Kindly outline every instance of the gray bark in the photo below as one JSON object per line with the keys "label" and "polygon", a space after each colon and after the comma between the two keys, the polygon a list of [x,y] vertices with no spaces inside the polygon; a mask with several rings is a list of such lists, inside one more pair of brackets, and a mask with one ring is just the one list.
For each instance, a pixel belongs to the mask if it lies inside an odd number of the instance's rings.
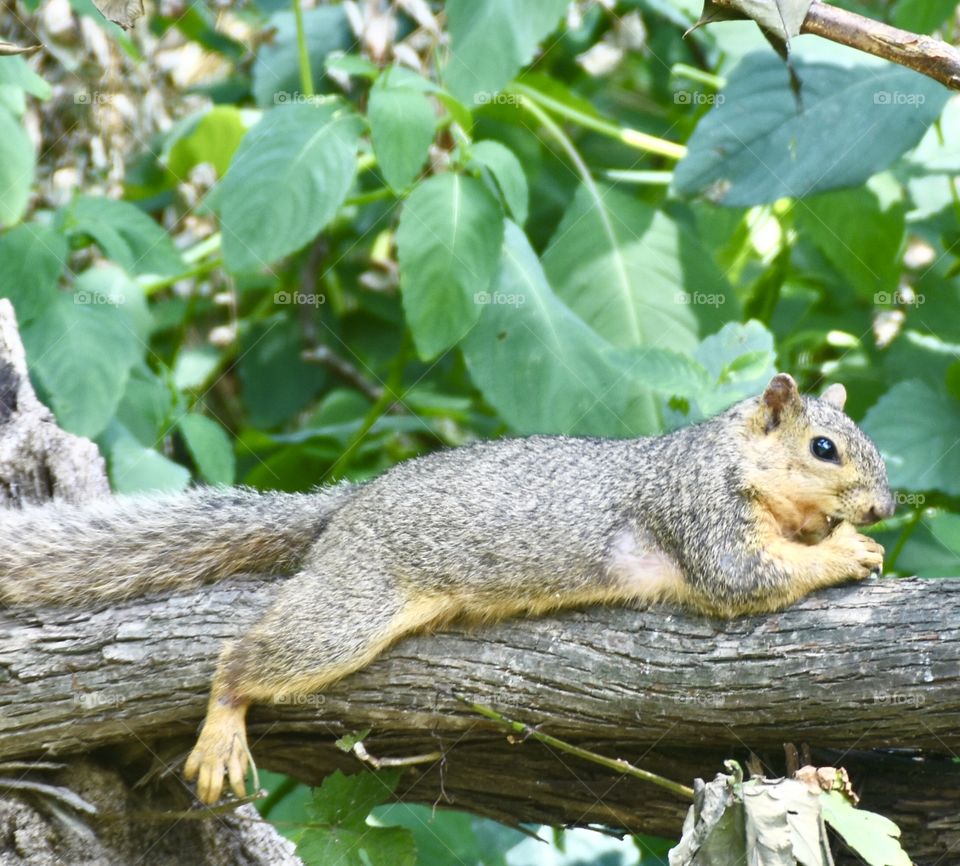
{"label": "gray bark", "polygon": [[[676,837],[686,804],[667,794],[531,742],[510,745],[501,731],[465,708],[458,696],[489,705],[508,715],[685,783],[695,776],[712,777],[725,757],[757,754],[775,775],[782,767],[782,743],[808,744],[815,762],[846,765],[866,805],[903,825],[906,848],[918,862],[951,862],[950,846],[960,844],[959,773],[947,759],[960,748],[960,617],[960,582],[913,580],[882,580],[823,592],[780,614],[719,623],[667,610],[595,609],[403,640],[377,663],[299,705],[258,707],[250,715],[251,742],[258,764],[316,784],[330,769],[360,770],[358,759],[335,750],[333,740],[344,733],[372,727],[366,747],[377,756],[404,756],[442,749],[444,762],[408,770],[406,799],[460,806],[504,819],[558,823],[602,823]],[[0,760],[31,757],[49,760],[108,747],[147,743],[161,762],[155,769],[173,780],[203,714],[206,693],[218,647],[243,630],[277,588],[273,580],[250,577],[173,595],[164,594],[85,610],[50,609],[0,612]],[[890,748],[923,751],[923,756],[871,752]]]}

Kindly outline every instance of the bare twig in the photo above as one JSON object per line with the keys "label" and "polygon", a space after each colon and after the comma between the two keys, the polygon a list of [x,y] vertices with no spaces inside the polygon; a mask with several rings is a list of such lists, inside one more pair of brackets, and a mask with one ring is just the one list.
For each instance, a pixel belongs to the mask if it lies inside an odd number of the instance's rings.
{"label": "bare twig", "polygon": [[810,33],[885,59],[914,70],[935,80],[954,90],[960,90],[960,51],[939,39],[902,30],[846,10],[821,2],[813,2],[801,27],[801,33]]}

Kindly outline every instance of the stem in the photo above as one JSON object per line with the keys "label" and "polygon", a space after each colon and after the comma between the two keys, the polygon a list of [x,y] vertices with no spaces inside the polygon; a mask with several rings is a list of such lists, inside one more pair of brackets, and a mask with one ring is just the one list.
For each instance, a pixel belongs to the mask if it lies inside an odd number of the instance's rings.
{"label": "stem", "polygon": [[300,0],[293,0],[293,8],[295,17],[299,62],[301,85],[304,97],[314,97],[315,92],[310,61],[303,20],[303,16]]}
{"label": "stem", "polygon": [[603,172],[604,176],[610,180],[622,183],[657,186],[667,186],[672,182],[673,172],[667,171],[641,170],[627,170],[611,169]]}
{"label": "stem", "polygon": [[348,468],[358,447],[379,418],[386,413],[391,405],[401,399],[398,395],[406,362],[408,345],[408,338],[405,333],[401,346],[394,359],[388,378],[379,397],[369,410],[360,427],[351,438],[340,456],[328,474],[333,481],[343,476]]}
{"label": "stem", "polygon": [[165,289],[182,280],[205,275],[223,265],[223,258],[217,257],[200,263],[189,269],[173,276],[156,279],[142,284],[143,292],[149,296]]}
{"label": "stem", "polygon": [[918,508],[911,515],[904,527],[891,553],[884,563],[884,569],[888,571],[894,571],[898,559],[906,543],[912,535],[921,521],[923,514],[923,508]]}
{"label": "stem", "polygon": [[532,738],[550,747],[598,764],[619,773],[625,774],[659,786],[685,799],[693,801],[694,796],[693,789],[637,767],[622,759],[615,759],[578,747],[540,731],[523,723],[512,720],[484,705],[474,703],[466,699],[458,698],[474,712],[510,729],[526,738]]}
{"label": "stem", "polygon": [[693,66],[682,63],[675,63],[671,69],[671,74],[677,77],[681,77],[691,81],[697,82],[718,90],[723,88],[726,84],[726,79]]}
{"label": "stem", "polygon": [[537,104],[583,127],[615,139],[631,147],[669,158],[678,160],[684,157],[687,151],[685,146],[664,139],[655,137],[631,128],[617,126],[613,123],[587,114],[564,104],[522,83],[514,83],[508,89],[522,98],[526,97]]}
{"label": "stem", "polygon": [[582,179],[596,201],[602,201],[601,197],[588,167],[570,139],[559,125],[535,102],[525,96],[519,96],[520,106],[530,113],[550,134],[562,148],[576,168]]}
{"label": "stem", "polygon": [[344,206],[359,206],[370,203],[394,197],[395,193],[389,187],[383,187],[368,192],[360,193],[355,196],[348,198],[344,201]]}

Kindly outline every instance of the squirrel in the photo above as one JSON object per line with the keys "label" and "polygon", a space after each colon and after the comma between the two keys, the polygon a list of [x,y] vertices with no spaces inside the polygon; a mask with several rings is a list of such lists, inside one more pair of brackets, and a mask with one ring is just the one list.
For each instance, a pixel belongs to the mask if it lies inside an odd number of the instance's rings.
{"label": "squirrel", "polygon": [[883,547],[854,528],[888,518],[895,511],[884,464],[875,446],[846,414],[844,386],[833,384],[818,398],[801,395],[793,378],[783,372],[773,377],[763,392],[697,425],[652,438],[610,439],[539,435],[482,442],[435,452],[398,464],[374,480],[305,494],[261,493],[235,488],[201,489],[159,498],[108,498],[80,506],[53,503],[0,514],[0,605],[96,602],[195,585],[245,573],[288,574],[264,615],[220,653],[203,728],[183,770],[204,803],[218,802],[225,784],[242,798],[249,763],[244,717],[251,702],[271,702],[319,690],[367,664],[404,634],[434,628],[461,616],[486,620],[595,603],[675,603],[700,614],[721,617],[776,611],[820,588],[867,577],[882,568]]}

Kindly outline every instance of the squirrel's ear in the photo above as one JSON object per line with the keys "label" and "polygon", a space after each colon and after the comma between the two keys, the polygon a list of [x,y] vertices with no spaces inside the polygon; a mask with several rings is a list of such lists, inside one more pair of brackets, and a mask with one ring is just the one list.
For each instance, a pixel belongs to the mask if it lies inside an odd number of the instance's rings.
{"label": "squirrel's ear", "polygon": [[768,432],[780,425],[785,414],[800,407],[802,402],[795,380],[789,374],[779,373],[772,378],[768,384],[760,399],[759,413],[762,419],[764,429]]}
{"label": "squirrel's ear", "polygon": [[842,384],[837,383],[830,386],[821,394],[820,399],[830,404],[839,410],[843,410],[847,396],[845,388]]}

